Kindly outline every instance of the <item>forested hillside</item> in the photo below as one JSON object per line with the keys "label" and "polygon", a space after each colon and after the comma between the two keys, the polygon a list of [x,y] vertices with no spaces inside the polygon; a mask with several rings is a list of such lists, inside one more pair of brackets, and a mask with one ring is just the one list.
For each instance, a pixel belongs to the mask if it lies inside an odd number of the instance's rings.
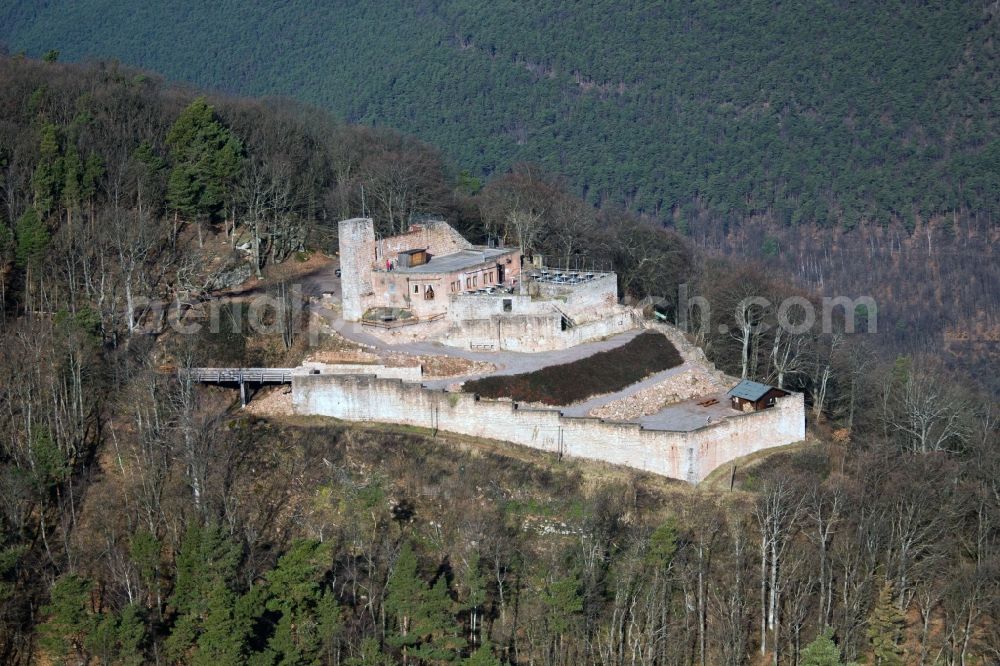
{"label": "forested hillside", "polygon": [[923,217],[946,215],[1000,217],[1000,141],[998,137],[998,20],[996,2],[834,2],[643,3],[475,2],[467,0],[361,3],[248,3],[18,2],[0,2],[0,40],[12,51],[38,56],[54,48],[66,59],[114,58],[155,69],[173,78],[242,93],[291,96],[320,104],[349,121],[400,128],[440,147],[457,167],[483,177],[529,160],[565,177],[592,203],[614,202],[674,222],[683,230],[697,211],[709,211],[715,219],[740,221],[761,214],[786,225],[804,222],[851,227],[865,221],[881,224],[896,220],[910,227]]}
{"label": "forested hillside", "polygon": [[[839,663],[857,658],[880,663],[992,663],[1000,656],[1000,452],[995,404],[925,354],[897,358],[832,321],[831,331],[779,329],[774,306],[735,306],[745,294],[816,299],[779,278],[732,261],[706,260],[677,235],[614,209],[595,211],[557,179],[525,165],[480,186],[467,176],[453,176],[436,150],[405,135],[343,124],[315,109],[287,103],[200,95],[119,65],[82,66],[0,56],[0,377],[0,662],[103,664],[283,664],[386,665]],[[373,215],[380,233],[397,230],[417,213],[441,214],[474,238],[498,237],[557,259],[612,264],[628,297],[675,293],[681,280],[714,305],[732,332],[706,326],[697,340],[724,369],[805,392],[809,407],[810,441],[695,489],[623,470],[533,453],[509,445],[300,419],[250,418],[227,389],[201,389],[171,372],[180,365],[297,364],[306,352],[302,318],[275,314],[279,331],[237,327],[245,293],[269,293],[286,308],[290,273],[335,246],[335,220],[362,212]],[[192,331],[187,326],[209,318],[207,302],[223,305],[225,327]],[[332,347],[345,341],[324,333],[315,343]]]}

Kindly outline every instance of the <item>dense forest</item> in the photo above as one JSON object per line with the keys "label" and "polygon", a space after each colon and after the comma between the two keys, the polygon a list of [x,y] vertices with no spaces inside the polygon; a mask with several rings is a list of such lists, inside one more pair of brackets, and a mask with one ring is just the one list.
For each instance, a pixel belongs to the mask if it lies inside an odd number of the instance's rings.
{"label": "dense forest", "polygon": [[780,225],[854,226],[895,222],[910,229],[921,220],[940,217],[982,218],[993,226],[1000,215],[1000,145],[998,138],[998,10],[995,1],[949,2],[675,2],[471,2],[467,0],[361,3],[148,3],[55,1],[46,3],[0,2],[0,43],[38,58],[52,48],[69,60],[117,58],[186,81],[241,94],[289,96],[323,106],[347,121],[399,129],[440,147],[453,164],[479,178],[503,172],[517,162],[530,161],[567,178],[573,190],[592,203],[621,205],[685,228],[700,211],[726,222],[764,217]]}
{"label": "dense forest", "polygon": [[[816,297],[755,267],[702,255],[682,237],[617,208],[593,208],[565,181],[522,164],[484,183],[453,168],[434,148],[393,131],[346,125],[313,108],[286,102],[207,96],[115,64],[83,65],[0,57],[0,367],[6,380],[0,392],[0,663],[175,664],[688,664],[991,663],[1000,659],[1000,453],[995,398],[950,375],[933,355],[888,356],[835,320],[830,331],[787,332],[772,326],[778,311],[758,304],[737,307],[745,295]],[[280,270],[335,246],[335,221],[364,211],[375,217],[380,234],[398,229],[419,214],[441,215],[475,238],[500,238],[549,257],[614,265],[626,298],[676,293],[679,282],[709,300],[731,327],[726,334],[692,316],[691,335],[726,370],[807,393],[811,441],[697,488],[636,473],[431,433],[348,426],[313,419],[256,419],[240,411],[227,391],[198,388],[169,371],[182,364],[297,363],[306,344],[295,320],[278,332],[252,333],[234,327],[182,335],[163,318],[194,319],[207,299],[244,287],[283,290]],[[659,306],[679,318],[677,300]]]}

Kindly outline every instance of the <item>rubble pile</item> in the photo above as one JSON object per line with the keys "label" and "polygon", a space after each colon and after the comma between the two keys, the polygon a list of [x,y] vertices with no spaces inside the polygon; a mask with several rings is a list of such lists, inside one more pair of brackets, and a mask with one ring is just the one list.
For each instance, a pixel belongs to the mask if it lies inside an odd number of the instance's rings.
{"label": "rubble pile", "polygon": [[627,397],[605,404],[590,411],[589,416],[611,420],[629,420],[656,413],[669,405],[699,396],[709,396],[726,390],[726,386],[719,381],[715,376],[696,366],[688,369],[652,386]]}

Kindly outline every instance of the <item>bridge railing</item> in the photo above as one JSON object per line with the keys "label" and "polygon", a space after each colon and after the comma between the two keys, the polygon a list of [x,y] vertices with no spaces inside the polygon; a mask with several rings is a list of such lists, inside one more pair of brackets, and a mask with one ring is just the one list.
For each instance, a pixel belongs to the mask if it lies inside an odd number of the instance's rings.
{"label": "bridge railing", "polygon": [[178,370],[178,376],[202,383],[291,383],[292,377],[292,368],[191,368]]}

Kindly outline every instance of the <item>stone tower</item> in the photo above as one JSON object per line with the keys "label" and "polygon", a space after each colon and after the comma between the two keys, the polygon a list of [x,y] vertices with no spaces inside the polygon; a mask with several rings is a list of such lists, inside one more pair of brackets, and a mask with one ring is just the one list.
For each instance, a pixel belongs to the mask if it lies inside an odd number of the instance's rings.
{"label": "stone tower", "polygon": [[371,273],[375,255],[375,240],[373,220],[369,218],[354,218],[340,221],[338,229],[341,275],[343,316],[346,321],[359,321],[364,313],[368,299],[373,293],[372,277]]}

